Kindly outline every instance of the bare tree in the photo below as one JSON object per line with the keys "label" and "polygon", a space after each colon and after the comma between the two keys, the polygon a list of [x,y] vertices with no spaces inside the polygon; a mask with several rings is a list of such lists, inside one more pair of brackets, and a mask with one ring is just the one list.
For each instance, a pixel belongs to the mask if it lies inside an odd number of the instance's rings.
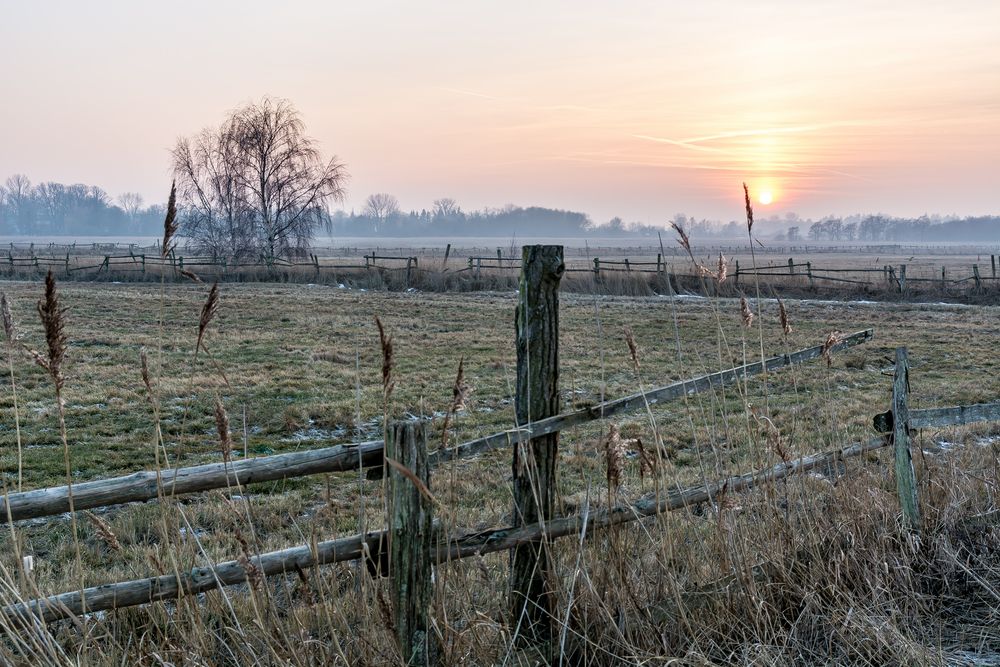
{"label": "bare tree", "polygon": [[32,185],[30,180],[24,174],[14,174],[6,179],[5,188],[5,193],[7,205],[10,209],[13,217],[17,218],[23,214],[29,203],[32,195]]}
{"label": "bare tree", "polygon": [[461,213],[461,209],[453,198],[442,198],[434,201],[432,214],[435,219],[448,219]]}
{"label": "bare tree", "polygon": [[231,113],[219,129],[206,129],[192,139],[180,139],[173,152],[174,169],[182,212],[183,233],[201,249],[226,255],[241,256],[258,254],[266,259],[305,253],[317,228],[329,219],[328,202],[343,200],[347,175],[344,165],[333,158],[324,163],[313,140],[304,134],[304,125],[289,101],[266,98]]}
{"label": "bare tree", "polygon": [[369,196],[366,201],[364,211],[364,215],[372,219],[374,227],[374,232],[378,233],[379,229],[384,227],[386,223],[390,218],[399,214],[400,210],[398,201],[393,195],[386,193],[376,193]]}
{"label": "bare tree", "polygon": [[125,192],[120,195],[117,200],[119,205],[125,213],[130,221],[134,221],[143,205],[144,200],[141,194],[134,192]]}

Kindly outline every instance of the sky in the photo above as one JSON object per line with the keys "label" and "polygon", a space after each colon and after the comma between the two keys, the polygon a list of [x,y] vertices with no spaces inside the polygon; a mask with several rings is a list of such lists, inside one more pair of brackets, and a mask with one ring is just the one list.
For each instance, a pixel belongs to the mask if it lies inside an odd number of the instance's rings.
{"label": "sky", "polygon": [[583,211],[599,223],[617,217],[661,225],[677,214],[728,221],[742,216],[742,182],[748,182],[759,216],[795,212],[804,217],[879,212],[895,215],[999,213],[1000,209],[1000,3],[993,0],[891,2],[842,0],[600,2],[576,1],[336,2],[84,2],[0,0],[0,180],[19,172],[34,180],[98,184],[113,195],[136,190],[150,203],[165,200],[171,178],[169,152],[177,139],[221,122],[228,111],[267,95],[292,101],[326,156],[339,156],[351,175],[345,207],[360,209],[371,192],[394,193],[404,210],[430,208],[436,198],[451,197],[466,209],[515,203]]}

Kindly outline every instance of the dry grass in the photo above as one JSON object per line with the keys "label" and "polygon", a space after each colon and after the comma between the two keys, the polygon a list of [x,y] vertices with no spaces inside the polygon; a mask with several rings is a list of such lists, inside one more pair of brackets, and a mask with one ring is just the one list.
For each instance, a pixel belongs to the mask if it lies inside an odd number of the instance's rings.
{"label": "dry grass", "polygon": [[[990,425],[919,435],[927,454],[916,457],[926,524],[919,540],[900,529],[887,454],[874,455],[682,512],[560,542],[551,549],[560,577],[554,583],[565,664],[844,664],[939,664],[963,651],[997,651],[1000,568],[996,496],[1000,442]],[[383,431],[379,415],[436,414],[454,441],[512,426],[514,295],[376,293],[303,286],[223,285],[209,327],[199,315],[204,293],[196,286],[167,285],[163,321],[152,312],[158,289],[142,285],[69,285],[61,296],[74,313],[64,362],[67,429],[74,480],[152,468],[159,426],[169,460],[186,464],[238,455],[219,443],[232,435],[223,404],[247,406],[249,451],[284,451]],[[564,295],[562,299],[561,365],[565,407],[578,407],[677,379],[752,360],[758,342],[771,355],[831,340],[832,333],[876,326],[877,342],[812,366],[790,369],[632,416],[604,435],[597,424],[563,434],[559,488],[577,512],[771,464],[866,437],[871,416],[888,404],[887,354],[899,343],[910,346],[915,407],[994,400],[1000,393],[994,308],[754,301],[764,339],[745,327],[738,301]],[[116,664],[394,664],[399,660],[388,625],[387,587],[354,564],[338,564],[193,598],[93,616],[85,620],[14,635],[0,650],[5,662]],[[27,574],[10,552],[0,558],[4,600],[152,574],[162,574],[232,557],[248,564],[257,553],[382,525],[382,483],[346,473],[97,512],[81,529],[81,559],[75,559],[64,519],[21,523],[9,532],[36,566]],[[517,664],[530,656],[511,652],[513,626],[505,616],[506,555],[495,554],[438,567],[432,612],[449,664]],[[506,523],[510,511],[509,452],[501,451],[436,470],[431,485],[448,528],[476,530]],[[62,476],[52,434],[51,386],[25,356],[14,360],[22,406],[26,488],[59,483]],[[13,318],[23,313],[39,286],[9,283]],[[0,429],[4,470],[16,470],[15,432]],[[164,372],[157,377],[138,350],[162,345]],[[194,360],[193,341],[213,348],[216,360]],[[39,324],[25,325],[26,345],[45,335]],[[625,337],[602,334],[594,313],[609,331],[629,327]],[[0,408],[14,408],[9,390]]]}

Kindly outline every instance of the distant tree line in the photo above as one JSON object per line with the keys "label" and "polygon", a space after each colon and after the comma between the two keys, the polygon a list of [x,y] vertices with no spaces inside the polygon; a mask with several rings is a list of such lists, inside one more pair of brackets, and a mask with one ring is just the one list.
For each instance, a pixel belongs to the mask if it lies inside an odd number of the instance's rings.
{"label": "distant tree line", "polygon": [[[384,192],[369,196],[360,212],[337,210],[331,213],[313,200],[293,217],[287,208],[274,207],[270,219],[263,208],[244,203],[239,206],[222,206],[222,195],[232,190],[217,187],[222,179],[204,179],[216,190],[189,199],[185,210],[188,238],[200,234],[199,246],[205,250],[238,254],[281,254],[305,248],[320,226],[335,237],[507,237],[514,236],[655,238],[664,228],[640,223],[627,223],[617,217],[597,225],[585,213],[540,207],[507,206],[466,211],[452,198],[435,199],[432,208],[403,212],[396,197]],[[145,206],[141,194],[127,192],[113,197],[99,187],[81,184],[67,185],[50,181],[33,184],[25,175],[15,174],[0,184],[0,235],[133,237],[161,235],[165,208],[161,203]],[[829,217],[814,221],[791,214],[758,219],[761,237],[791,242],[810,241],[841,243],[891,242],[921,243],[958,242],[1000,242],[1000,216],[951,217],[923,216],[916,218],[893,217],[879,214]],[[746,234],[744,221],[719,222],[677,214],[670,221],[682,226],[693,239],[742,240]],[[239,220],[269,221],[270,226],[233,224]],[[179,179],[179,186],[187,185],[189,196],[199,183]],[[184,157],[191,157],[190,144],[180,143]],[[289,187],[282,183],[274,191],[285,193]],[[326,188],[331,182],[322,180],[320,186]],[[321,180],[329,174],[321,169]]]}
{"label": "distant tree line", "polygon": [[162,232],[164,205],[143,206],[143,198],[137,193],[126,192],[113,199],[108,193],[99,187],[81,184],[67,185],[50,181],[34,184],[24,175],[16,174],[7,178],[0,186],[0,233],[44,236],[75,235],[137,236],[142,235],[155,235]]}
{"label": "distant tree line", "polygon": [[612,236],[654,236],[663,229],[639,223],[628,224],[617,217],[602,225],[596,225],[585,213],[536,206],[524,207],[510,204],[503,207],[465,211],[453,198],[436,199],[430,209],[403,211],[395,197],[388,193],[376,193],[369,196],[360,211],[334,211],[329,226],[333,236],[360,237],[407,237],[429,236],[452,237],[500,237],[516,235],[523,236],[579,237],[594,234]]}
{"label": "distant tree line", "polygon": [[1000,216],[983,216],[959,218],[943,218],[939,216],[923,216],[916,218],[905,218],[880,215],[859,215],[845,218],[828,217],[812,223],[809,227],[807,235],[810,240],[848,243],[856,242],[1000,242]]}

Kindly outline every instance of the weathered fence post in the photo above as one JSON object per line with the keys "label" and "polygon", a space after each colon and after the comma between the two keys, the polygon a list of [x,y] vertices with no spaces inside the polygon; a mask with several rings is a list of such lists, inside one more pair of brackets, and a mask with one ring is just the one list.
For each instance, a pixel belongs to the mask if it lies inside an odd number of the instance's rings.
{"label": "weathered fence post", "polygon": [[395,422],[387,434],[384,456],[406,470],[408,475],[394,465],[390,466],[388,478],[390,507],[389,526],[389,569],[395,628],[404,665],[440,665],[441,650],[429,622],[429,609],[433,593],[431,551],[435,545],[432,524],[432,500],[429,496],[430,479],[427,458],[426,422]]}
{"label": "weathered fence post", "polygon": [[991,266],[992,272],[991,274],[994,281],[997,277],[997,269],[996,256],[991,254]]}
{"label": "weathered fence post", "polygon": [[[557,414],[559,409],[558,326],[558,289],[565,270],[562,246],[531,245],[523,248],[518,302],[515,318],[517,358],[516,412],[517,424],[524,427],[537,420]],[[512,552],[511,561],[510,598],[512,610],[511,627],[519,627],[521,639],[547,644],[551,638],[553,605],[548,547],[544,539],[517,546]],[[558,432],[518,442],[513,454],[512,475],[514,503],[513,522],[514,527],[551,520],[555,509]]]}
{"label": "weathered fence post", "polygon": [[904,521],[908,528],[915,530],[919,529],[919,511],[916,481],[909,444],[909,421],[908,398],[909,387],[907,349],[902,347],[896,349],[892,407],[893,421],[893,441],[895,456],[895,470],[897,489]]}
{"label": "weathered fence post", "polygon": [[900,265],[899,284],[899,290],[901,294],[905,294],[906,290],[906,264]]}
{"label": "weathered fence post", "polygon": [[600,262],[599,258],[595,257],[593,261],[594,265],[594,274],[595,280],[600,278]]}
{"label": "weathered fence post", "polygon": [[814,279],[811,268],[811,261],[806,262],[807,273],[809,281],[810,287],[815,287]]}
{"label": "weathered fence post", "polygon": [[734,286],[738,287],[739,283],[740,267],[738,258],[735,262],[734,282]]}
{"label": "weathered fence post", "polygon": [[794,275],[795,273],[795,268],[793,258],[789,258],[788,263],[789,275]]}
{"label": "weathered fence post", "polygon": [[451,247],[451,243],[448,243],[444,254],[444,258],[442,264],[442,270],[446,270],[448,261],[450,255]]}
{"label": "weathered fence post", "polygon": [[977,293],[981,291],[982,287],[981,278],[978,265],[974,263],[973,267],[973,274],[975,289]]}
{"label": "weathered fence post", "polygon": [[946,269],[944,265],[943,265],[941,269],[941,286],[942,290],[946,290]]}

